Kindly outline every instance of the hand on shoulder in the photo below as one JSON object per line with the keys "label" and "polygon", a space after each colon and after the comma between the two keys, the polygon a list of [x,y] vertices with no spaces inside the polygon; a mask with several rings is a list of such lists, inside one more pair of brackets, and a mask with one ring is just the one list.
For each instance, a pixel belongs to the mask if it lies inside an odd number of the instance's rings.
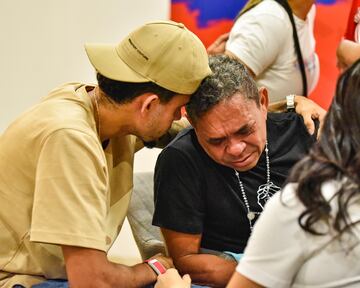
{"label": "hand on shoulder", "polygon": [[326,110],[310,99],[306,97],[302,96],[295,96],[295,109],[296,113],[302,116],[304,120],[304,123],[307,128],[308,132],[312,135],[314,134],[315,130],[315,125],[314,120],[318,120],[319,122],[319,129],[317,135],[317,139],[319,139],[324,119],[326,114]]}

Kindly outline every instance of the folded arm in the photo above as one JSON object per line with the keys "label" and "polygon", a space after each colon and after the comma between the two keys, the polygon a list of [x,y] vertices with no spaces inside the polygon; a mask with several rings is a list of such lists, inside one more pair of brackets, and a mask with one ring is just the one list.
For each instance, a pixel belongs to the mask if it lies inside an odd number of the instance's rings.
{"label": "folded arm", "polygon": [[177,232],[162,228],[161,230],[165,239],[169,254],[173,259],[175,266],[180,272],[180,274],[189,274],[193,283],[204,285],[209,285],[213,287],[225,287],[234,271],[237,264],[237,261],[226,260],[217,256],[208,254],[199,254],[201,238],[201,234],[197,234],[195,235]]}
{"label": "folded arm", "polygon": [[350,66],[357,60],[360,58],[360,44],[356,42],[345,39],[341,40],[338,46],[336,51],[337,61],[337,65],[341,72],[348,68]]}

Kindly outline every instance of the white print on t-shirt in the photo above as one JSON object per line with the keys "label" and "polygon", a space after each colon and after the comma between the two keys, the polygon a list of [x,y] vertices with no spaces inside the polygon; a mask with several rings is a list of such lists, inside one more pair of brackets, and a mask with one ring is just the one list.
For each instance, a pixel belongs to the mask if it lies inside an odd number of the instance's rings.
{"label": "white print on t-shirt", "polygon": [[257,191],[257,196],[258,204],[263,210],[266,203],[276,192],[280,191],[281,188],[273,183],[274,182],[270,182],[265,184],[260,185]]}

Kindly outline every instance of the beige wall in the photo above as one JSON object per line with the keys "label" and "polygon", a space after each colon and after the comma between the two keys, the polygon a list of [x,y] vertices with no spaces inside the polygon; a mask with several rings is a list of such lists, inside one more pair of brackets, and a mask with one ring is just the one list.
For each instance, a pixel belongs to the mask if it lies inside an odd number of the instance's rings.
{"label": "beige wall", "polygon": [[[131,30],[147,21],[162,19],[168,19],[170,0],[29,0],[0,0],[0,104],[0,133],[22,112],[36,102],[50,90],[64,82],[75,81],[95,82],[95,76],[94,71],[87,58],[83,46],[84,42],[117,42]],[[131,263],[138,260],[139,256],[127,222],[111,252],[116,258],[125,259]],[[144,150],[136,156],[135,169],[139,171],[147,171],[152,170],[158,150]]]}
{"label": "beige wall", "polygon": [[83,43],[88,42],[117,42],[131,30],[147,21],[162,19],[167,19],[169,14],[169,0],[30,0],[0,0],[0,85],[1,89],[0,124],[0,132],[4,130],[15,117],[31,105],[35,103],[51,89],[62,83],[70,81],[95,81],[94,72],[84,52]]}

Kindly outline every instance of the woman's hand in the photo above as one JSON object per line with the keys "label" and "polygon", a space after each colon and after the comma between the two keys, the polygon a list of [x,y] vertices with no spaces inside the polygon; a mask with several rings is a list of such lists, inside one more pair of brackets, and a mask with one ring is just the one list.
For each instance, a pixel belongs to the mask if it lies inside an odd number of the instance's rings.
{"label": "woman's hand", "polygon": [[172,268],[173,269],[168,269],[165,273],[158,276],[157,281],[155,285],[155,288],[190,288],[191,286],[191,279],[189,275],[187,274],[182,277],[179,274],[177,270]]}
{"label": "woman's hand", "polygon": [[226,33],[221,35],[207,48],[207,51],[210,56],[211,55],[224,54],[225,50],[226,41],[228,40],[229,36],[230,33]]}

